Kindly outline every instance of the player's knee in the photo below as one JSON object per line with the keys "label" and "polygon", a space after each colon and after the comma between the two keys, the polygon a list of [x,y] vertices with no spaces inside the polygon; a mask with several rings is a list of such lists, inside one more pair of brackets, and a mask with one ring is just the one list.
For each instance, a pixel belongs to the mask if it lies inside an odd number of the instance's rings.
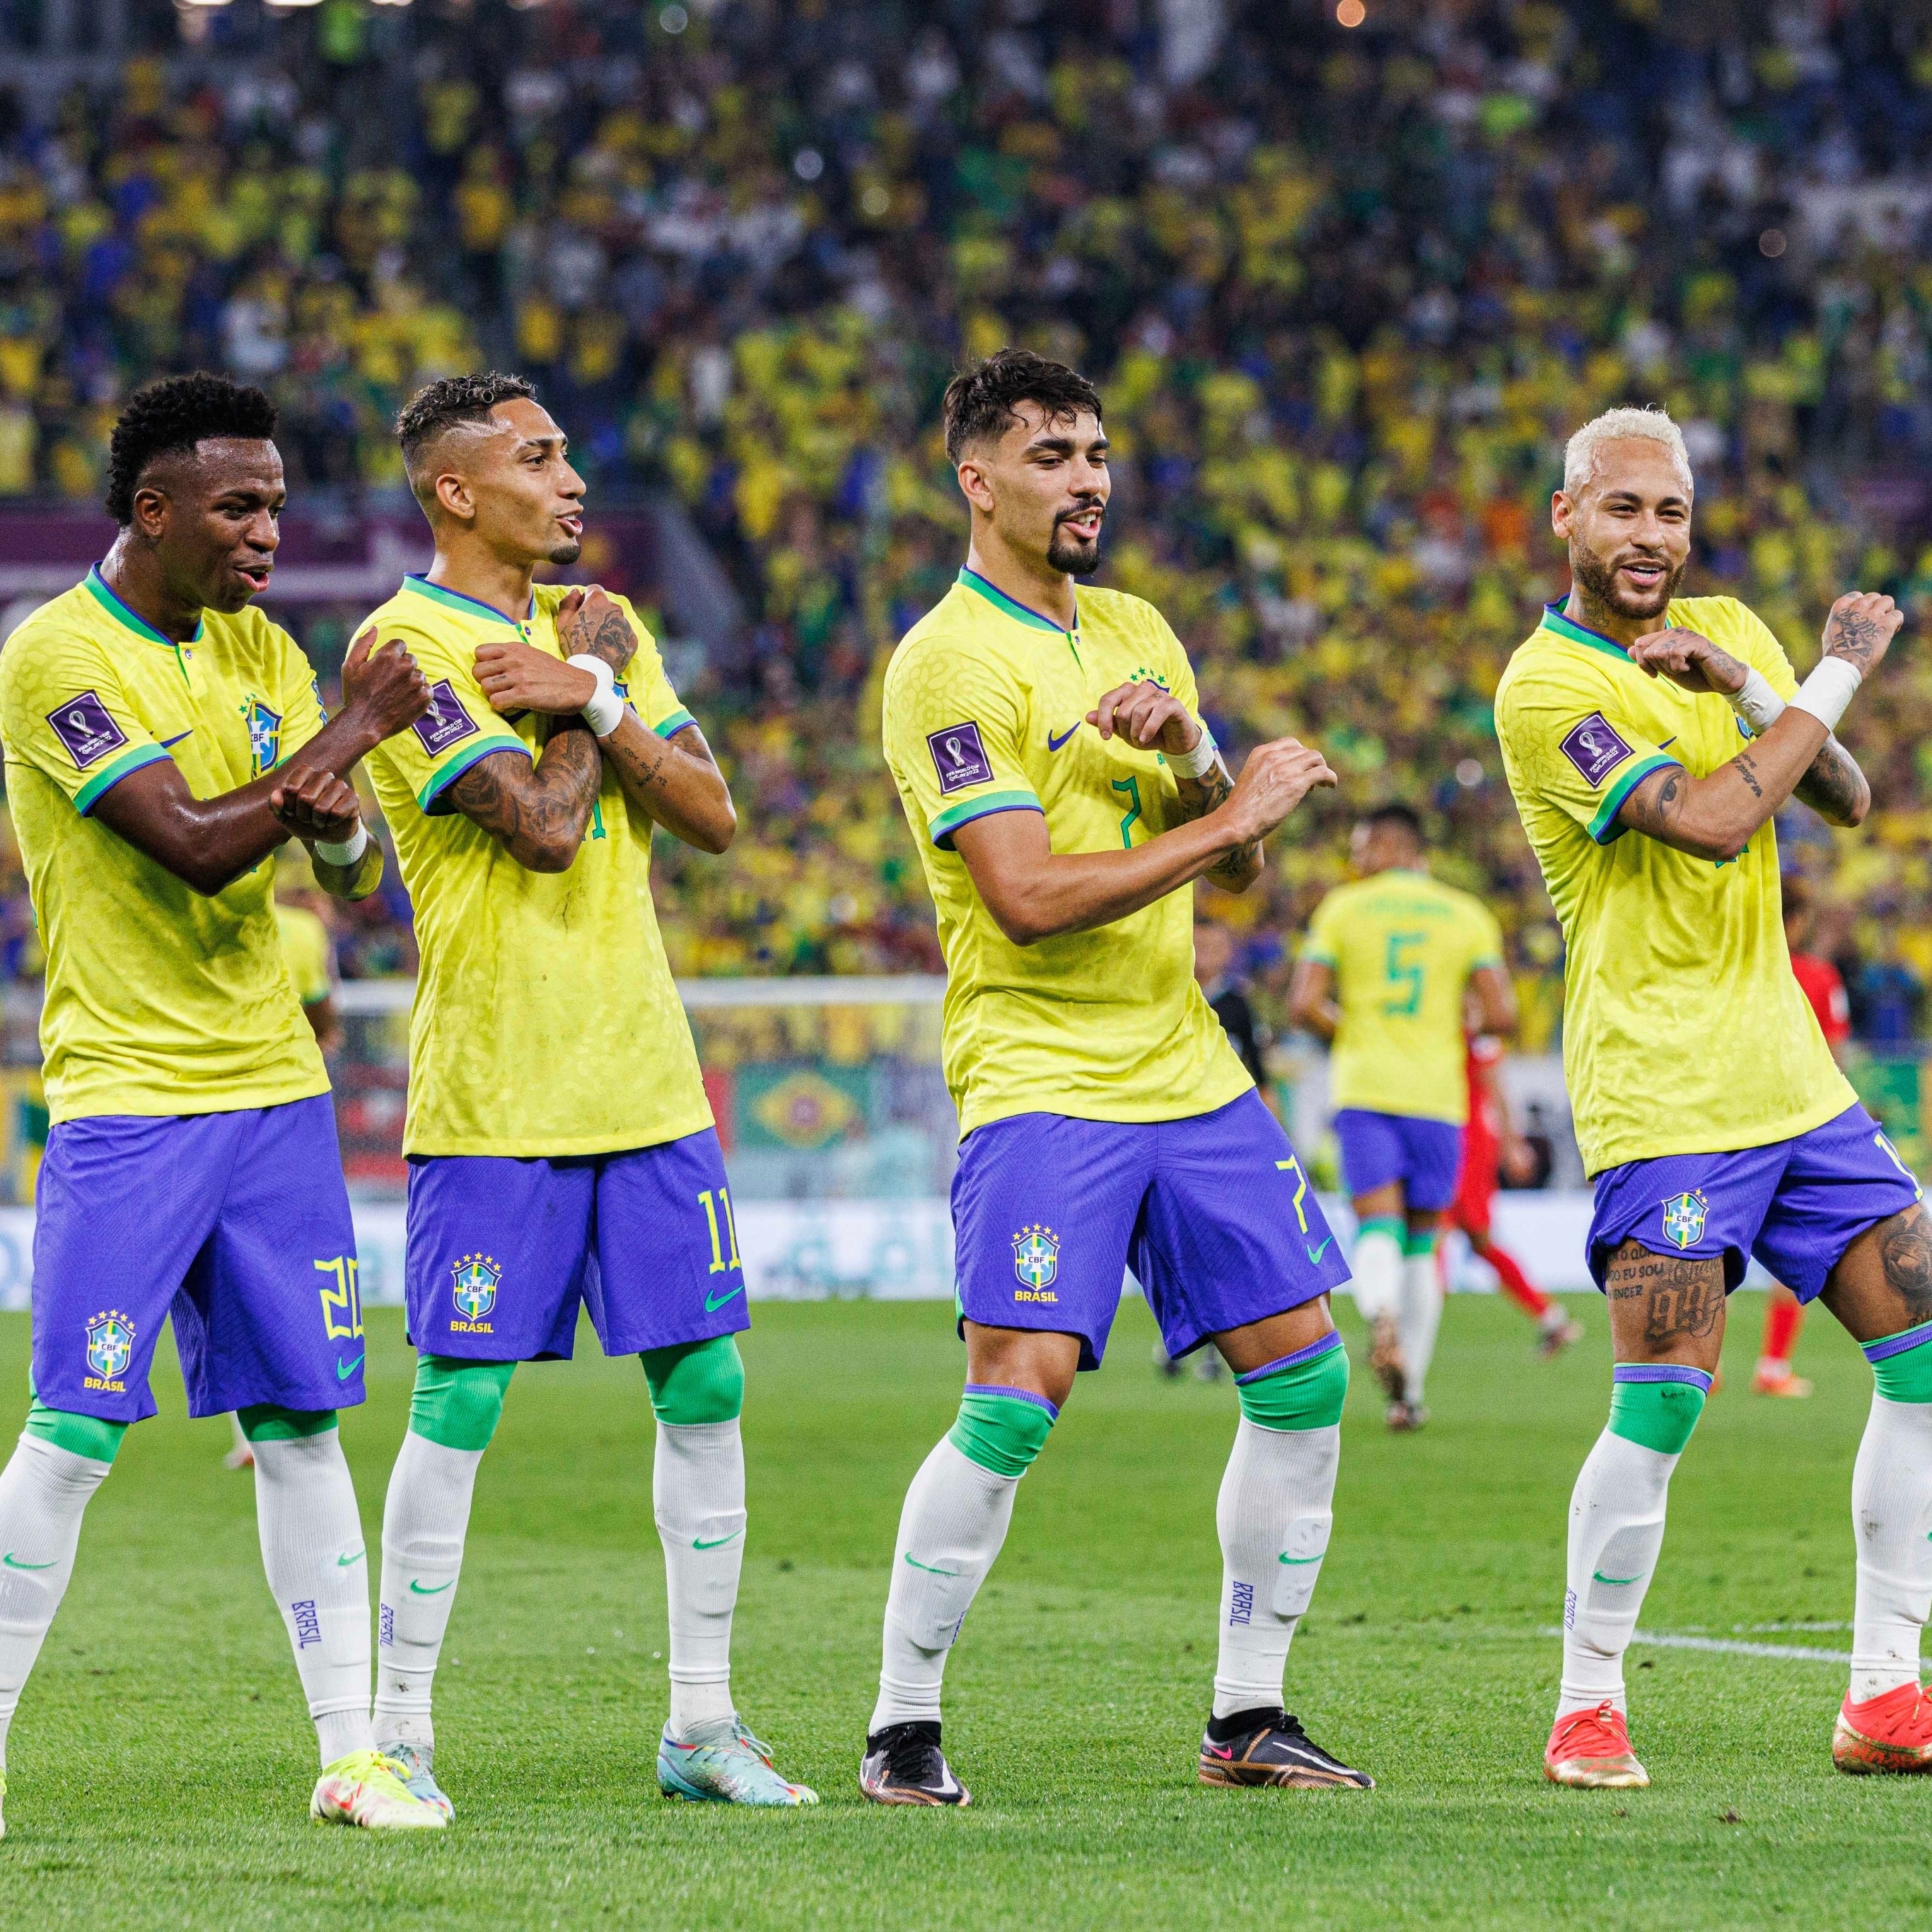
{"label": "player's knee", "polygon": [[1265,1366],[1237,1379],[1236,1392],[1244,1418],[1256,1426],[1279,1432],[1303,1432],[1337,1426],[1341,1419],[1349,1377],[1348,1358],[1339,1334],[1331,1330],[1311,1354]]}
{"label": "player's knee", "polygon": [[302,1440],[323,1433],[338,1426],[338,1417],[335,1410],[296,1411],[272,1403],[244,1406],[236,1412],[244,1437],[250,1443]]}
{"label": "player's knee", "polygon": [[26,1432],[68,1453],[89,1460],[112,1464],[128,1427],[128,1424],[50,1408],[36,1397],[31,1402]]}
{"label": "player's knee", "polygon": [[947,1438],[963,1456],[994,1474],[1016,1478],[1024,1474],[1042,1449],[1058,1414],[1058,1408],[1044,1396],[1025,1391],[991,1388],[969,1384],[964,1394],[958,1416]]}
{"label": "player's knee", "polygon": [[1655,1452],[1673,1456],[1682,1454],[1689,1441],[1703,1408],[1713,1378],[1707,1372],[1676,1364],[1618,1364],[1614,1370],[1609,1431]]}
{"label": "player's knee", "polygon": [[641,1358],[656,1420],[669,1426],[692,1426],[728,1422],[738,1418],[742,1409],[744,1368],[734,1338],[728,1334],[700,1342],[644,1352]]}
{"label": "player's knee", "polygon": [[478,1452],[487,1448],[500,1420],[506,1390],[515,1370],[514,1363],[485,1363],[425,1354],[420,1357],[410,1406],[410,1431],[446,1448]]}
{"label": "player's knee", "polygon": [[1890,1402],[1917,1405],[1932,1404],[1932,1323],[1866,1345],[1864,1351],[1873,1367],[1876,1394]]}

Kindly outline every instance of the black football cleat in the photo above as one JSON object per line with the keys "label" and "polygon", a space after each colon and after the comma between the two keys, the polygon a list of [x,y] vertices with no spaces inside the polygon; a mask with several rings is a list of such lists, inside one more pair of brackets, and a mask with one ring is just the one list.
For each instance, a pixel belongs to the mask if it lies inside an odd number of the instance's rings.
{"label": "black football cleat", "polygon": [[1366,1772],[1349,1768],[1312,1742],[1297,1718],[1281,1710],[1262,1708],[1240,1712],[1211,1723],[1203,1740],[1198,1762],[1198,1781],[1210,1786],[1373,1790],[1375,1780]]}
{"label": "black football cleat", "polygon": [[913,1721],[891,1725],[868,1736],[859,1776],[862,1794],[875,1802],[888,1804],[964,1807],[970,1803],[970,1794],[952,1772],[940,1750],[940,1725],[936,1721]]}

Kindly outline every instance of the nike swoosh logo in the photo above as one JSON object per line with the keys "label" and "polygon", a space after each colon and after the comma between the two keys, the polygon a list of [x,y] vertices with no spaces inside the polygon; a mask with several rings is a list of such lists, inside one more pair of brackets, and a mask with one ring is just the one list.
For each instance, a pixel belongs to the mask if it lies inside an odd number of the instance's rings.
{"label": "nike swoosh logo", "polygon": [[337,1561],[338,1568],[352,1567],[355,1564],[362,1561],[366,1554],[366,1550],[359,1550],[352,1554],[339,1555]]}
{"label": "nike swoosh logo", "polygon": [[713,1540],[694,1539],[693,1546],[695,1550],[704,1551],[718,1547],[728,1544],[742,1532],[734,1532],[725,1537]]}
{"label": "nike swoosh logo", "polygon": [[920,1562],[908,1552],[904,1555],[903,1560],[907,1564],[928,1573],[946,1576],[956,1576],[959,1573],[936,1566],[928,1565]]}
{"label": "nike swoosh logo", "polygon": [[430,1587],[422,1586],[417,1580],[411,1579],[409,1587],[411,1592],[420,1595],[428,1595],[440,1594],[453,1587],[454,1578],[441,1586]]}
{"label": "nike swoosh logo", "polygon": [[1300,1565],[1321,1562],[1325,1555],[1325,1550],[1312,1556],[1304,1558],[1295,1558],[1286,1554],[1280,1555],[1277,1562],[1284,1565]]}
{"label": "nike swoosh logo", "polygon": [[1631,1577],[1620,1579],[1607,1576],[1602,1573],[1592,1571],[1592,1580],[1616,1586],[1628,1586],[1640,1580],[1644,1573],[1639,1573]]}
{"label": "nike swoosh logo", "polygon": [[59,1559],[53,1559],[46,1563],[36,1564],[22,1562],[16,1560],[9,1551],[0,1558],[0,1562],[8,1568],[22,1571],[32,1571],[44,1570],[56,1566]]}
{"label": "nike swoosh logo", "polygon": [[184,741],[186,737],[193,734],[193,727],[188,730],[172,738],[160,741],[161,748],[166,749]]}
{"label": "nike swoosh logo", "polygon": [[1332,1234],[1323,1241],[1318,1246],[1310,1247],[1304,1243],[1305,1251],[1310,1264],[1318,1264],[1333,1239]]}
{"label": "nike swoosh logo", "polygon": [[1660,750],[1666,750],[1676,742],[1676,736],[1662,742],[1658,748]]}
{"label": "nike swoosh logo", "polygon": [[1068,742],[1079,728],[1079,721],[1076,721],[1076,724],[1057,738],[1048,730],[1047,745],[1049,753],[1055,752]]}
{"label": "nike swoosh logo", "polygon": [[745,1290],[742,1282],[724,1294],[715,1297],[707,1293],[704,1305],[706,1312],[715,1312],[726,1305]]}
{"label": "nike swoosh logo", "polygon": [[364,1354],[359,1354],[354,1360],[345,1364],[338,1360],[335,1367],[339,1382],[345,1382],[353,1375],[365,1358]]}

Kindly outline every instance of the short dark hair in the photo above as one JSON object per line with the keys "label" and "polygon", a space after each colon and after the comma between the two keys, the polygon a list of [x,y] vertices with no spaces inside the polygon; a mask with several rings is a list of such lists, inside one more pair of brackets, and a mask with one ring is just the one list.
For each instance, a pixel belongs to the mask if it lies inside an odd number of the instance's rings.
{"label": "short dark hair", "polygon": [[1017,424],[1016,404],[1031,401],[1044,410],[1051,422],[1070,421],[1083,411],[1102,418],[1101,400],[1093,383],[1072,368],[1027,350],[1008,347],[954,377],[946,391],[941,411],[948,460],[957,466],[968,445],[985,438],[998,438]]}
{"label": "short dark hair", "polygon": [[1380,803],[1364,814],[1360,822],[1372,828],[1389,825],[1402,828],[1419,847],[1426,842],[1423,821],[1419,813],[1409,805],[1396,800]]}
{"label": "short dark hair", "polygon": [[200,372],[156,380],[131,394],[111,434],[104,504],[110,516],[124,529],[132,523],[134,498],[143,472],[158,456],[192,450],[202,440],[219,438],[271,439],[277,426],[277,409],[262,391],[212,374]]}
{"label": "short dark hair", "polygon": [[535,386],[522,376],[492,371],[474,373],[441,379],[428,384],[411,397],[399,413],[396,428],[406,466],[412,467],[417,454],[445,430],[458,423],[486,422],[494,406],[511,400],[536,398]]}

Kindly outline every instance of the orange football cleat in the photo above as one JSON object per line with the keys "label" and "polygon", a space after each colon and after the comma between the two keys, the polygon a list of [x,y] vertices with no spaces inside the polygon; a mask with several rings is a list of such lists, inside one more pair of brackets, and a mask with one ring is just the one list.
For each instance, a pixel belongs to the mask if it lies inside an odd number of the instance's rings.
{"label": "orange football cleat", "polygon": [[1631,1751],[1625,1717],[1607,1700],[1597,1707],[1569,1712],[1557,1718],[1544,1753],[1544,1774],[1550,1781],[1568,1786],[1592,1789],[1644,1788],[1649,1784],[1647,1772]]}
{"label": "orange football cleat", "polygon": [[1880,1696],[1855,1705],[1848,1696],[1838,1713],[1832,1740],[1832,1760],[1838,1769],[1851,1774],[1907,1774],[1932,1772],[1932,1702],[1919,1684],[1909,1682]]}
{"label": "orange football cleat", "polygon": [[1810,1396],[1814,1390],[1810,1380],[1796,1376],[1786,1364],[1768,1364],[1761,1360],[1754,1375],[1751,1388],[1754,1394],[1786,1399],[1804,1399]]}

